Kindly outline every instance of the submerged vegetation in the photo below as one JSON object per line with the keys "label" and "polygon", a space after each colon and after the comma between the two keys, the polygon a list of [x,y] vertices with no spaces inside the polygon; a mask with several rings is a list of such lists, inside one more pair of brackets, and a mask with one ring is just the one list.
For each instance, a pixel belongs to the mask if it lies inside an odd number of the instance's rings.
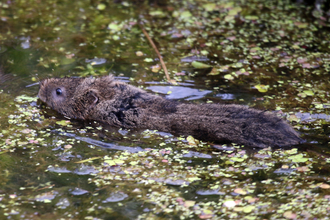
{"label": "submerged vegetation", "polygon": [[[0,178],[0,215],[5,219],[111,219],[239,219],[294,219],[329,218],[330,182],[329,136],[330,132],[329,98],[330,48],[330,17],[326,2],[318,6],[301,4],[286,0],[276,1],[149,1],[51,1],[19,0],[0,2],[0,138],[0,167],[2,171]],[[46,107],[36,98],[38,80],[49,77],[74,76],[99,76],[111,73],[119,78],[149,91],[185,102],[239,103],[262,109],[276,111],[291,122],[307,142],[299,147],[283,149],[251,149],[236,145],[228,146],[202,142],[191,137],[178,137],[172,134],[146,130],[126,130],[113,128],[94,122],[84,122],[67,119]],[[176,81],[176,85],[168,84],[157,55],[142,29],[152,38],[165,62],[171,78]]]}

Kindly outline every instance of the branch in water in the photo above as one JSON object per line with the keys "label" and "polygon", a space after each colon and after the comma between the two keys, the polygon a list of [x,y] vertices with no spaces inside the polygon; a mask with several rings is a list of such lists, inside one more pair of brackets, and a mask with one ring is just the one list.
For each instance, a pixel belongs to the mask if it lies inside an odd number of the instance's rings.
{"label": "branch in water", "polygon": [[166,77],[168,81],[169,82],[173,84],[177,83],[176,82],[175,80],[170,79],[170,77],[167,70],[166,66],[157,48],[153,41],[148,34],[145,29],[141,26],[140,26],[142,30],[142,31],[147,38],[150,43],[154,49],[159,58],[160,61],[163,69],[165,73]]}

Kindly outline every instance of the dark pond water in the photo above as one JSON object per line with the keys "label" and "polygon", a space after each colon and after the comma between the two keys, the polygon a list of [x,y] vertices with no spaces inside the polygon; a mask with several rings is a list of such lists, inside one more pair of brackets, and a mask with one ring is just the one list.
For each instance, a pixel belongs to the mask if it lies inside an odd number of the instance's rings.
{"label": "dark pond water", "polygon": [[[329,84],[330,64],[330,18],[326,2],[322,5],[307,5],[286,1],[89,1],[51,0],[47,1],[0,1],[0,170],[0,219],[230,219],[329,219],[330,181],[330,139]],[[70,76],[99,77],[112,73],[118,79],[160,95],[183,102],[196,103],[235,103],[276,112],[284,117],[300,132],[307,143],[283,149],[255,149],[234,145],[217,145],[201,142],[190,137],[179,137],[174,134],[145,130],[128,130],[110,127],[96,122],[85,122],[68,119],[51,110],[37,99],[38,81],[43,78]],[[166,64],[170,77],[176,81],[175,85],[168,83],[156,53],[143,33],[142,27],[154,41]]]}

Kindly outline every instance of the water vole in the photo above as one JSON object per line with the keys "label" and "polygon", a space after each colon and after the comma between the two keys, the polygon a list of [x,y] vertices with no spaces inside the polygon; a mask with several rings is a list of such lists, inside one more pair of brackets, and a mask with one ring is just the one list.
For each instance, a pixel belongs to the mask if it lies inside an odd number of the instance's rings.
{"label": "water vole", "polygon": [[122,82],[116,81],[112,75],[98,78],[55,78],[45,79],[40,82],[39,98],[53,109],[66,116],[77,119],[86,120],[96,120],[114,126],[125,128],[143,128],[168,132],[178,135],[191,135],[199,139],[207,141],[224,142],[232,142],[254,147],[283,146],[288,146],[297,144],[303,140],[299,138],[298,133],[287,123],[274,114],[239,105],[203,104],[199,105],[193,104],[186,104],[166,99],[160,96],[150,94],[145,91]]}

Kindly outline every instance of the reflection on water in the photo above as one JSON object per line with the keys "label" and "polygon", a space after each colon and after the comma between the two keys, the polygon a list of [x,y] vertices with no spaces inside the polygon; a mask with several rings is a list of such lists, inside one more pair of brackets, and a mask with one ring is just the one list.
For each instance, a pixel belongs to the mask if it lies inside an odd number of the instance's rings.
{"label": "reflection on water", "polygon": [[223,100],[234,100],[236,98],[234,94],[228,93],[225,93],[221,94],[216,94],[216,97],[218,97],[222,99]]}
{"label": "reflection on water", "polygon": [[78,140],[83,141],[87,143],[101,147],[108,149],[115,150],[120,150],[125,151],[125,150],[132,153],[136,153],[145,150],[138,146],[132,147],[121,146],[116,144],[102,142],[102,141],[95,140],[91,138],[86,137],[82,137],[72,134],[64,132],[61,133],[61,135],[64,135],[69,137],[73,137]]}
{"label": "reflection on water", "polygon": [[166,98],[171,99],[178,99],[193,100],[202,98],[206,95],[212,92],[211,90],[204,90],[202,91],[197,89],[193,89],[188,87],[178,86],[150,86],[146,88],[156,93],[167,94],[166,97]]}
{"label": "reflection on water", "polygon": [[301,121],[310,122],[312,122],[316,120],[321,119],[328,121],[330,121],[330,115],[324,114],[325,113],[318,114],[302,113],[295,113],[295,114],[298,119],[299,117]]}
{"label": "reflection on water", "polygon": [[[200,99],[204,97],[208,94],[212,93],[212,91],[210,90],[202,90],[181,86],[150,86],[146,88],[151,91],[156,93],[167,94],[165,98],[172,99],[178,99],[193,100]],[[233,100],[237,97],[233,94],[229,93],[221,93],[214,95],[217,97],[222,99],[223,100]]]}
{"label": "reflection on water", "polygon": [[91,63],[93,65],[100,65],[106,63],[107,60],[103,58],[96,58],[92,59],[86,59],[85,62],[87,63]]}
{"label": "reflection on water", "polygon": [[190,62],[188,63],[195,61],[200,61],[198,62],[205,61],[209,61],[209,59],[207,57],[203,56],[189,56],[184,58],[183,59],[182,57],[181,62]]}
{"label": "reflection on water", "polygon": [[99,172],[100,171],[94,170],[96,169],[92,166],[88,166],[83,164],[80,164],[82,165],[73,172],[74,173],[78,175],[84,175],[95,174]]}
{"label": "reflection on water", "polygon": [[78,195],[76,196],[83,195],[89,193],[88,191],[83,189],[77,188],[74,189],[74,190],[70,192],[72,195]]}
{"label": "reflection on water", "polygon": [[71,173],[71,171],[64,167],[59,167],[49,166],[47,170],[51,172],[60,173]]}
{"label": "reflection on water", "polygon": [[21,37],[20,40],[22,41],[21,44],[21,48],[26,49],[30,48],[30,37]]}
{"label": "reflection on water", "polygon": [[41,202],[49,201],[54,199],[58,193],[57,191],[53,191],[45,193],[44,193],[37,196],[35,198],[36,201]]}
{"label": "reflection on water", "polygon": [[109,195],[111,196],[106,199],[107,200],[102,201],[102,203],[114,202],[118,202],[123,200],[127,198],[128,196],[128,195],[124,193],[119,191],[120,192],[113,192]]}
{"label": "reflection on water", "polygon": [[215,195],[225,195],[225,193],[220,191],[220,189],[218,188],[216,189],[200,189],[195,192],[197,193],[195,194],[204,196]]}
{"label": "reflection on water", "polygon": [[56,202],[56,206],[61,209],[64,209],[70,206],[71,205],[70,201],[66,198],[61,198],[57,204]]}

